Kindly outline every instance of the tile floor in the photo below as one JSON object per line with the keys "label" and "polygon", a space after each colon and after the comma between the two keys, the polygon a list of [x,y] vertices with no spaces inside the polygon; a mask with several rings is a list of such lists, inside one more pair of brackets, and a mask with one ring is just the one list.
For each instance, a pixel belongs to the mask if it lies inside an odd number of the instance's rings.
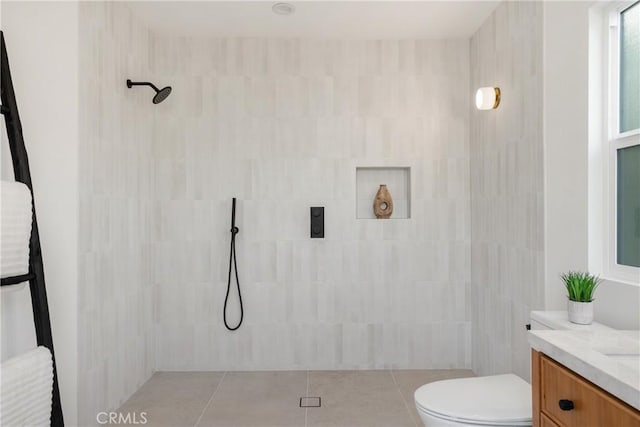
{"label": "tile floor", "polygon": [[[158,372],[118,410],[121,414],[146,412],[147,426],[177,426],[308,427],[334,426],[339,427],[386,427],[423,426],[413,404],[413,393],[420,385],[441,379],[474,376],[471,370],[379,370],[375,371],[269,371],[247,372]],[[300,397],[321,397],[321,407],[299,408]]]}

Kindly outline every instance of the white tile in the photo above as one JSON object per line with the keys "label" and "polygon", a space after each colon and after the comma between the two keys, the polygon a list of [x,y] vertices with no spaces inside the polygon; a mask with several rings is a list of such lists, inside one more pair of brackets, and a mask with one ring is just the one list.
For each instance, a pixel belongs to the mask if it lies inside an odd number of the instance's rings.
{"label": "white tile", "polygon": [[[523,339],[523,328],[530,310],[542,304],[543,264],[541,251],[532,250],[542,237],[543,217],[535,208],[543,190],[540,129],[536,126],[524,126],[524,108],[527,123],[540,123],[542,107],[540,97],[523,95],[538,90],[542,80],[541,66],[542,22],[539,3],[511,3],[500,5],[471,39],[471,91],[481,86],[497,84],[513,95],[512,100],[523,100],[488,113],[471,110],[471,137],[470,163],[471,201],[473,240],[471,244],[471,279],[470,298],[480,303],[471,305],[471,319],[474,325],[473,344],[473,368],[480,375],[513,371],[526,379],[529,375],[529,346]],[[456,169],[449,168],[449,173],[458,173]],[[519,78],[524,71],[528,79]],[[499,54],[501,61],[493,61]],[[516,316],[513,307],[518,307]]]}
{"label": "white tile", "polygon": [[[153,107],[147,92],[123,90],[99,103],[86,93],[82,101],[93,114],[102,114],[95,127],[85,129],[88,146],[81,162],[94,177],[83,191],[82,237],[86,250],[83,276],[92,285],[83,296],[93,309],[110,301],[137,325],[133,331],[106,309],[82,326],[85,341],[95,329],[99,337],[120,338],[141,343],[130,350],[110,350],[128,376],[112,378],[105,396],[86,396],[87,405],[96,410],[99,402],[112,407],[154,369],[264,369],[316,367],[326,369],[404,367],[470,367],[471,341],[466,298],[471,266],[469,198],[469,67],[467,42],[427,41],[328,41],[172,38],[137,31],[138,24],[127,15],[128,30],[116,35],[111,21],[128,10],[125,5],[101,6],[83,6],[88,22],[105,26],[105,37],[93,32],[102,56],[83,48],[82,69],[93,75],[121,79],[104,64],[114,63],[137,75],[153,77],[175,89],[166,102]],[[357,220],[355,164],[378,165],[404,164],[411,158],[413,195],[410,220],[388,223]],[[228,264],[231,197],[238,197],[238,257],[247,321],[237,333],[228,333],[221,323]],[[309,206],[325,206],[326,240],[309,240]],[[131,105],[116,128],[105,126],[123,106]],[[88,372],[98,372],[98,359],[85,357]],[[392,190],[399,203],[409,197],[409,190]],[[118,299],[114,287],[129,288],[130,297]],[[96,78],[94,84],[102,91],[110,90],[106,80]],[[86,347],[92,355],[103,349],[96,340]],[[103,380],[86,372],[80,382]],[[133,273],[140,281],[118,281]],[[149,202],[141,206],[130,203],[138,198]],[[115,52],[107,48],[111,42],[120,46]]]}

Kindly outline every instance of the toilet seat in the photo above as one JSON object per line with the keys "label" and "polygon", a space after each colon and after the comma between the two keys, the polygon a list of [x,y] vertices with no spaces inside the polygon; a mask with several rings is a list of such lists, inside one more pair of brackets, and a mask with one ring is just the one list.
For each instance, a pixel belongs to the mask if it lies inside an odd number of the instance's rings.
{"label": "toilet seat", "polygon": [[473,425],[510,426],[530,426],[532,421],[531,387],[527,382],[513,374],[465,378],[440,381],[424,385],[416,390],[414,396],[417,409],[435,417],[447,421]]}
{"label": "toilet seat", "polygon": [[453,423],[457,425],[465,426],[469,425],[483,427],[481,426],[492,427],[531,427],[533,421],[513,421],[501,422],[496,420],[490,421],[480,421],[454,417],[434,412],[426,409],[420,406],[417,410],[434,418]]}

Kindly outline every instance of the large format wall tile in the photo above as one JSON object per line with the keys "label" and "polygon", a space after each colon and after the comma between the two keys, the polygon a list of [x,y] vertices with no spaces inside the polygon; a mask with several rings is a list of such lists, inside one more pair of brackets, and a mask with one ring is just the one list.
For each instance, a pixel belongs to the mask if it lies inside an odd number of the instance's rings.
{"label": "large format wall tile", "polygon": [[132,15],[125,5],[112,2],[81,2],[79,23],[80,41],[80,188],[78,333],[79,337],[78,395],[79,425],[96,425],[96,413],[116,408],[142,385],[155,371],[155,332],[153,322],[153,268],[152,221],[156,214],[154,208],[153,170],[155,163],[152,156],[153,118],[152,92],[147,87],[129,91],[125,84],[126,78],[149,79],[149,34]]}
{"label": "large format wall tile", "polygon": [[[154,228],[156,356],[159,370],[434,368],[469,368],[471,364],[471,327],[467,300],[470,273],[469,104],[469,40],[333,41],[286,39],[202,39],[156,36],[151,39],[151,67],[154,79],[175,89],[168,100],[155,107],[153,152],[156,224]],[[412,219],[356,219],[356,166],[411,166]],[[231,197],[238,197],[238,261],[245,305],[245,324],[236,332],[225,331],[222,321],[228,262]],[[325,240],[309,239],[309,206],[325,206]],[[232,297],[230,312],[233,316],[237,299]]]}
{"label": "large format wall tile", "polygon": [[530,367],[525,327],[531,310],[543,308],[544,286],[543,238],[544,234],[543,196],[542,75],[542,4],[538,2],[503,2],[493,13],[471,39],[471,88],[496,85],[502,89],[502,102],[497,110],[483,111],[471,110],[470,164],[471,176],[471,304],[473,331],[473,369],[479,375],[514,372],[528,380]]}
{"label": "large format wall tile", "polygon": [[[91,425],[97,412],[115,408],[157,370],[436,368],[469,368],[471,364],[470,266],[472,261],[469,168],[469,45],[468,40],[342,41],[247,39],[196,39],[150,35],[122,3],[82,3],[81,8],[81,131],[80,227],[81,279],[79,342],[80,421]],[[411,166],[411,219],[356,220],[356,166]],[[231,197],[238,197],[238,256],[245,306],[245,324],[234,334],[223,329],[222,318],[228,262]],[[166,102],[153,106],[149,88],[125,89],[125,78],[145,80],[175,88]],[[309,206],[325,206],[326,239],[309,240]],[[232,324],[238,313],[232,297],[230,311]]]}

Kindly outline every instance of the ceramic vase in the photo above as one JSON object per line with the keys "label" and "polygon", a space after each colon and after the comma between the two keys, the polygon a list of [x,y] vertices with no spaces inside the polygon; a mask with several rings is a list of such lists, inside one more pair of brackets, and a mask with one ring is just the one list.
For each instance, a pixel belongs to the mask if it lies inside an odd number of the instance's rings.
{"label": "ceramic vase", "polygon": [[381,183],[374,199],[373,206],[374,213],[377,219],[387,219],[392,216],[393,210],[393,200],[386,185],[382,184]]}
{"label": "ceramic vase", "polygon": [[587,325],[591,324],[593,322],[594,314],[594,302],[580,302],[568,300],[568,315],[570,322],[578,324]]}

